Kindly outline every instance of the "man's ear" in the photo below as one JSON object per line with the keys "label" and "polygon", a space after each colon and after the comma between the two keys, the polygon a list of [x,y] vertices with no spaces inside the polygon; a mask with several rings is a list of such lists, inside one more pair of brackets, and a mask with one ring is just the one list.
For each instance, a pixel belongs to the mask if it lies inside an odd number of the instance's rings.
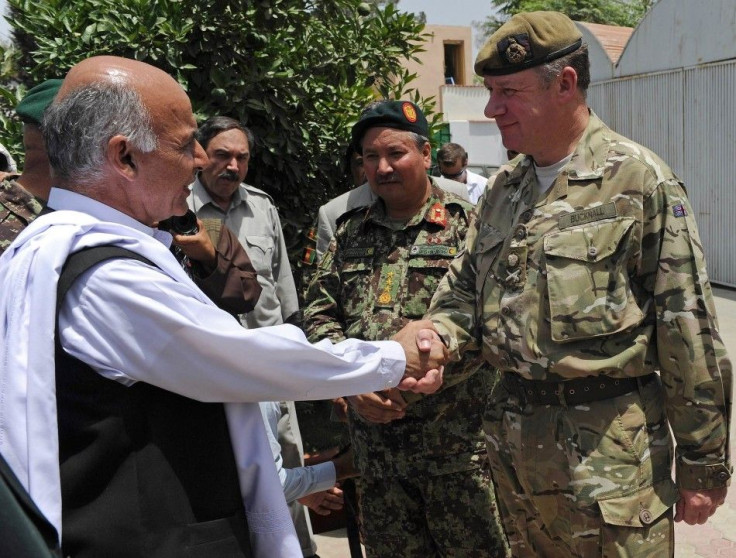
{"label": "man's ear", "polygon": [[560,75],[557,86],[558,88],[558,92],[563,99],[564,100],[569,100],[569,98],[577,95],[577,85],[578,77],[576,72],[571,66],[565,66]]}
{"label": "man's ear", "polygon": [[120,174],[129,179],[133,179],[137,176],[138,170],[137,161],[138,151],[134,149],[127,137],[122,135],[115,135],[108,142],[106,156],[108,163]]}
{"label": "man's ear", "polygon": [[432,164],[431,149],[431,144],[427,141],[422,148],[422,156],[424,160],[425,169],[430,169]]}

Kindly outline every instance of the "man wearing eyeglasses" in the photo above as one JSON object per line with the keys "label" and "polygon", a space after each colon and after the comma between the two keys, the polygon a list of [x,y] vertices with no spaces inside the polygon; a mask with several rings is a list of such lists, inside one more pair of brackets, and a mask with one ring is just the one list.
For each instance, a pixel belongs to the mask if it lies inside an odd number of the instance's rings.
{"label": "man wearing eyeglasses", "polygon": [[467,153],[463,147],[456,143],[446,143],[437,151],[437,160],[439,164],[441,175],[445,178],[466,184],[470,201],[475,205],[485,189],[488,179],[467,169],[468,159]]}

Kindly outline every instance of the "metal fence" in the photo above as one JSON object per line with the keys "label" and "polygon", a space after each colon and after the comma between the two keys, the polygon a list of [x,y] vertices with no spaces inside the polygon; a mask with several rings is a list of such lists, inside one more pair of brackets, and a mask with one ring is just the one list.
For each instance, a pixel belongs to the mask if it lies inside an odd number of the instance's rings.
{"label": "metal fence", "polygon": [[632,76],[591,84],[588,101],[592,109],[614,130],[646,146],[662,157],[684,181],[695,212],[712,282],[736,288],[736,259],[733,246],[736,238],[736,103],[733,98],[736,87],[736,59],[684,69]]}

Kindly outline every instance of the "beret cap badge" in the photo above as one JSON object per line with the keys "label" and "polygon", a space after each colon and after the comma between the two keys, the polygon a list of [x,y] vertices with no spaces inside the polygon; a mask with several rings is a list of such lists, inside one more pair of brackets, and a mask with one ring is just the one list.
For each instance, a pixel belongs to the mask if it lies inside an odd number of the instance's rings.
{"label": "beret cap badge", "polygon": [[405,102],[402,106],[402,111],[405,117],[409,122],[414,123],[417,121],[417,113],[413,105],[409,102]]}
{"label": "beret cap badge", "polygon": [[499,50],[511,64],[519,64],[526,60],[527,58],[532,56],[528,35],[515,35],[507,38],[499,42]]}

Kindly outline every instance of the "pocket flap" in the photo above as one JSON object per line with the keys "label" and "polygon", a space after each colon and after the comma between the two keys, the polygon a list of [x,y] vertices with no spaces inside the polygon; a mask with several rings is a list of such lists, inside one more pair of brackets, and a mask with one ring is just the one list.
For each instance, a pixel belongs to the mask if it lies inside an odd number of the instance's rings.
{"label": "pocket flap", "polygon": [[245,243],[249,246],[255,246],[261,249],[265,253],[273,248],[273,238],[267,236],[263,236],[253,234],[245,236]]}
{"label": "pocket flap", "polygon": [[480,225],[480,230],[477,237],[475,251],[478,253],[483,253],[488,251],[504,241],[506,236],[499,230],[484,223]]}
{"label": "pocket flap", "polygon": [[612,255],[616,250],[621,240],[631,227],[634,222],[634,218],[624,218],[619,220],[589,225],[579,228],[560,231],[549,235],[544,238],[544,251],[547,256],[554,256],[583,261],[598,261]]}
{"label": "pocket flap", "polygon": [[607,499],[598,501],[599,508],[604,522],[609,525],[636,527],[645,527],[651,524],[675,504],[679,498],[679,493],[675,484],[668,479],[655,485],[644,488],[633,494],[616,498]]}

